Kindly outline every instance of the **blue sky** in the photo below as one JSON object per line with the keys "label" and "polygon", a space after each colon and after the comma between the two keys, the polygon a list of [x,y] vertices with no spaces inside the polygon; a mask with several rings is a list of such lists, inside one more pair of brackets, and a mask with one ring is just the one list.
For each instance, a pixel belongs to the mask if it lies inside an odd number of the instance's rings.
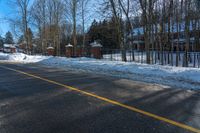
{"label": "blue sky", "polygon": [[[6,18],[10,17],[13,15],[11,14],[16,15],[16,8],[14,4],[13,6],[13,2],[12,4],[11,0],[9,4],[9,0],[0,0],[0,35],[3,36],[4,36],[7,31],[11,31],[12,33],[11,27],[10,29],[10,25],[8,21],[6,21]],[[30,3],[34,1],[32,0],[30,0]]]}
{"label": "blue sky", "polygon": [[[8,0],[0,0],[0,35],[3,36],[4,36],[7,31],[11,31],[12,32],[11,28],[10,27],[8,20],[7,22],[5,18],[10,17],[12,16],[12,12],[13,14],[16,10],[13,8],[12,7],[9,3],[8,5]],[[95,12],[94,9],[90,9],[90,13],[91,12],[89,19],[90,17],[90,19],[88,23],[88,24],[85,25],[89,26],[90,26],[90,25],[94,18],[96,18],[98,21],[98,15],[95,13],[93,12]],[[93,2],[91,3],[92,5],[90,6],[98,8],[98,4],[99,6],[98,2],[102,0],[94,0],[96,1],[90,0]],[[29,1],[32,3],[33,1],[34,0]]]}
{"label": "blue sky", "polygon": [[8,0],[0,0],[0,35],[3,36],[4,36],[5,32],[6,33],[9,29],[10,31],[9,24],[5,19],[11,12],[11,8],[8,6],[7,1]]}

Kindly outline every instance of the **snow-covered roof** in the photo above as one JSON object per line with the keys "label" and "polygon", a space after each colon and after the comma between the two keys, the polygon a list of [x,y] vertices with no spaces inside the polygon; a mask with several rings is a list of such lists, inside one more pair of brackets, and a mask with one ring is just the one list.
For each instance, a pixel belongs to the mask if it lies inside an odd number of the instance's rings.
{"label": "snow-covered roof", "polygon": [[11,48],[17,48],[13,45],[11,46],[9,47]]}
{"label": "snow-covered roof", "polygon": [[37,45],[35,44],[31,44],[34,46],[32,47],[37,47]]}
{"label": "snow-covered roof", "polygon": [[10,47],[10,44],[3,44],[4,47]]}
{"label": "snow-covered roof", "polygon": [[[180,43],[185,43],[186,41],[186,39],[185,38],[182,38],[178,39],[174,39],[173,42],[175,43],[179,42]],[[194,42],[195,40],[195,38],[193,36],[191,39],[190,37],[190,42]]]}
{"label": "snow-covered roof", "polygon": [[15,44],[3,44],[3,47],[6,48],[16,48]]}
{"label": "snow-covered roof", "polygon": [[64,47],[73,47],[73,45],[69,44]]}
{"label": "snow-covered roof", "polygon": [[48,47],[46,48],[48,49],[54,49],[54,48],[50,46]]}
{"label": "snow-covered roof", "polygon": [[102,47],[102,45],[101,44],[96,42],[95,40],[94,42],[89,44],[93,47]]}
{"label": "snow-covered roof", "polygon": [[143,27],[139,27],[141,28],[137,28],[133,29],[133,34],[134,36],[139,35],[143,35],[144,33]]}

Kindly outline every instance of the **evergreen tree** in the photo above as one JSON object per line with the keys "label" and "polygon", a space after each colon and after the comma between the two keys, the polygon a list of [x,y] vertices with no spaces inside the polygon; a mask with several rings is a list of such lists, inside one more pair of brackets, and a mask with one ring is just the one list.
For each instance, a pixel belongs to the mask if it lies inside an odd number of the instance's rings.
{"label": "evergreen tree", "polygon": [[117,35],[116,27],[112,26],[114,25],[114,22],[112,18],[111,20],[107,21],[108,20],[104,20],[101,22],[96,22],[98,21],[94,20],[88,32],[88,35],[90,39],[89,41],[90,43],[98,40],[103,46],[103,48],[112,49],[119,49],[119,46],[117,42],[118,42]]}
{"label": "evergreen tree", "polygon": [[4,38],[0,36],[0,48],[2,48],[4,43]]}
{"label": "evergreen tree", "polygon": [[25,36],[21,35],[18,40],[17,42],[18,44],[23,43],[24,39],[24,37]]}
{"label": "evergreen tree", "polygon": [[9,31],[8,31],[5,36],[5,43],[8,44],[13,44],[14,43],[13,38],[13,36],[11,32]]}

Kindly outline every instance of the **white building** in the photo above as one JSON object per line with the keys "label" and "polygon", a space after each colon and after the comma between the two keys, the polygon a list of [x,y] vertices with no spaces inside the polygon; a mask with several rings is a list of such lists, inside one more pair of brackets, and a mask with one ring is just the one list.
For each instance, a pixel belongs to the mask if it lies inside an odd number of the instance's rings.
{"label": "white building", "polygon": [[16,44],[4,44],[3,47],[3,52],[8,53],[15,53],[17,51],[16,46]]}

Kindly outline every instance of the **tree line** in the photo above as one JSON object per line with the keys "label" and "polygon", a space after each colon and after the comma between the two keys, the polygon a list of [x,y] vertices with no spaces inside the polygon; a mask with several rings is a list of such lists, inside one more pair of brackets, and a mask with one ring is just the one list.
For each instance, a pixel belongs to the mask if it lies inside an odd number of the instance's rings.
{"label": "tree line", "polygon": [[[179,51],[179,44],[181,39],[184,39],[185,54],[184,58],[184,66],[188,66],[188,53],[190,50],[190,45],[191,37],[194,37],[194,51],[199,51],[200,46],[199,42],[200,32],[200,7],[200,1],[198,0],[143,0],[139,0],[139,1],[141,8],[141,23],[143,27],[144,31],[145,49],[146,47],[147,57],[147,63],[150,63],[150,49],[156,49],[160,51],[161,54],[163,50],[172,51],[175,44],[177,54],[176,55],[176,65],[178,65]],[[177,39],[177,44],[174,43],[174,39]],[[168,53],[168,58],[170,58],[169,54]],[[178,33],[176,34],[173,33]]]}
{"label": "tree line", "polygon": [[[143,28],[143,36],[145,44],[145,50],[147,54],[147,63],[151,63],[151,52],[156,50],[161,53],[164,51],[172,51],[176,46],[176,59],[180,58],[178,54],[180,50],[180,42],[184,37],[185,57],[185,64],[187,67],[187,55],[190,50],[190,44],[191,38],[193,38],[194,44],[194,51],[200,51],[199,39],[200,35],[200,0],[124,0],[99,0],[96,4],[99,8],[95,8],[92,0],[34,0],[32,4],[29,0],[10,0],[17,8],[19,14],[16,18],[10,19],[14,26],[15,32],[18,33],[19,31],[23,32],[23,37],[26,43],[26,49],[28,51],[32,41],[30,36],[31,28],[34,29],[35,38],[37,38],[37,44],[43,54],[45,53],[47,45],[55,47],[57,55],[62,54],[64,47],[67,43],[71,43],[76,51],[77,47],[85,48],[88,43],[98,39],[107,48],[118,48],[122,50],[122,57],[123,61],[126,61],[126,49],[131,47],[134,50],[134,40],[137,40],[135,33],[133,32],[135,28]],[[88,18],[96,18],[94,16],[100,16],[88,27]],[[162,59],[163,54],[158,54],[158,58]],[[91,17],[91,12],[94,12],[93,16]],[[133,53],[133,61],[134,59],[134,51]],[[170,54],[168,54],[168,58],[170,58]],[[173,42],[176,38],[176,43]]]}

